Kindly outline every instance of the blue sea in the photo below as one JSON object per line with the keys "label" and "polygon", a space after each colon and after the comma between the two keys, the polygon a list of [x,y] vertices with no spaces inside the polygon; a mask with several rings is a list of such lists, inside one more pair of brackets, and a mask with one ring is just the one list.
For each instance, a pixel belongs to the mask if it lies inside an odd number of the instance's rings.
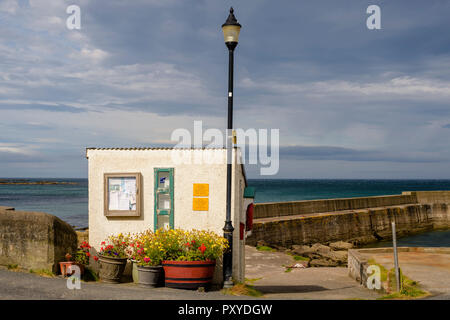
{"label": "blue sea", "polygon": [[[354,197],[401,194],[402,191],[428,190],[450,190],[450,180],[340,180],[286,179],[280,180],[276,179],[254,180],[249,179],[249,186],[255,187],[256,191],[255,202],[261,203],[266,202],[288,201]],[[0,206],[12,206],[17,210],[40,211],[54,214],[70,224],[78,228],[84,228],[88,226],[88,179],[46,179],[25,179],[31,181],[54,181],[75,182],[75,185],[0,185]],[[400,245],[423,246],[450,246],[450,230],[448,231],[437,231],[400,239]]]}

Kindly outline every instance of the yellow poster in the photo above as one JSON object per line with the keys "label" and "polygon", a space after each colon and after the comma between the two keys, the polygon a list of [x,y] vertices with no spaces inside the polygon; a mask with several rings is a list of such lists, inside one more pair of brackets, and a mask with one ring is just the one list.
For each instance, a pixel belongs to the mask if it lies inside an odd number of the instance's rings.
{"label": "yellow poster", "polygon": [[209,209],[209,199],[207,198],[193,198],[193,210],[196,211],[208,211]]}
{"label": "yellow poster", "polygon": [[209,184],[207,184],[201,183],[203,184],[198,183],[194,183],[193,186],[193,196],[196,197],[208,197],[209,195]]}

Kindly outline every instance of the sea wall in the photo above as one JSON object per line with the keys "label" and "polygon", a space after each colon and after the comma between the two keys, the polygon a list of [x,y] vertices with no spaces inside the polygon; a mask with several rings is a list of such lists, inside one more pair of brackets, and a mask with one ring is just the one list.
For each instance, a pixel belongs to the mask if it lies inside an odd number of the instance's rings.
{"label": "sea wall", "polygon": [[17,211],[0,208],[0,265],[11,265],[16,264],[20,267],[28,269],[45,269],[57,272],[58,262],[64,261],[64,257],[67,252],[73,252],[77,247],[77,235],[71,226],[57,217],[46,213]]}
{"label": "sea wall", "polygon": [[282,202],[262,203],[255,204],[254,219],[262,218],[293,215],[319,213],[361,209],[399,205],[417,203],[417,199],[415,194],[404,194],[400,195],[365,197],[349,198],[327,199],[319,200],[297,201]]}
{"label": "sea wall", "polygon": [[[421,194],[417,192],[400,196],[359,198],[351,199],[338,199],[307,201],[302,201],[278,204],[284,211],[280,212],[272,211],[277,207],[274,203],[258,205],[266,215],[271,211],[271,217],[255,218],[251,236],[247,238],[246,243],[250,245],[256,245],[259,240],[263,240],[268,244],[288,247],[294,244],[328,243],[335,241],[347,241],[359,245],[391,238],[391,222],[395,220],[398,237],[431,230],[450,227],[450,210],[446,198],[450,195],[450,191],[444,192]],[[337,205],[340,210],[327,210],[320,207]],[[411,203],[391,205],[392,203],[407,202]],[[361,208],[365,204],[375,207]],[[421,203],[418,203],[417,197],[421,198]]]}
{"label": "sea wall", "polygon": [[402,193],[403,196],[410,196],[415,197],[417,203],[425,204],[444,203],[450,204],[450,191],[407,191]]}

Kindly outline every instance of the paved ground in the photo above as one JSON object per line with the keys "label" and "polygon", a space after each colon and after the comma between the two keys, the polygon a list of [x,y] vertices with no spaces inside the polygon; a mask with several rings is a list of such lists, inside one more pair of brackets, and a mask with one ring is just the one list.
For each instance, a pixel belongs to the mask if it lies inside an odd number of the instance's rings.
{"label": "paved ground", "polygon": [[319,299],[323,300],[346,299],[375,299],[381,295],[362,287],[355,281],[348,276],[347,268],[293,268],[289,273],[284,266],[291,266],[297,263],[292,257],[280,252],[261,252],[252,247],[246,246],[246,275],[247,279],[259,279],[254,282],[254,287],[265,294],[265,297],[271,299]]}
{"label": "paved ground", "polygon": [[[399,261],[399,265],[405,275],[414,280],[419,282],[422,287],[434,295],[428,299],[437,299],[450,300],[450,254],[418,252],[399,252],[398,257]],[[393,253],[378,253],[369,255],[377,262],[389,269],[393,268]]]}
{"label": "paved ground", "polygon": [[[379,296],[375,293],[359,286],[357,282],[348,277],[346,268],[321,268],[293,269],[289,272],[285,272],[283,265],[292,265],[296,263],[291,257],[279,252],[261,252],[252,247],[246,247],[247,279],[257,279],[254,283],[255,288],[263,292],[265,296],[259,299],[373,299]],[[202,292],[164,288],[148,289],[139,287],[131,283],[113,284],[81,282],[81,290],[68,290],[66,284],[66,280],[62,278],[47,278],[25,272],[16,272],[10,271],[3,267],[0,271],[0,299],[86,299],[90,300],[101,299],[174,299],[178,300],[193,299],[197,300],[210,299],[218,300],[247,299],[251,297],[245,296],[238,297],[223,294],[219,291]]]}
{"label": "paved ground", "polygon": [[196,299],[238,299],[240,298],[222,294],[218,291],[208,292],[201,292],[185,290],[179,290],[167,288],[160,288],[150,289],[142,288],[132,283],[109,284],[98,282],[82,282],[80,290],[71,290],[67,288],[66,280],[60,277],[52,278],[48,278],[24,272],[16,272],[7,270],[4,267],[0,269],[0,299],[78,299],[93,300],[128,299],[147,300],[158,299],[167,300],[172,299],[177,300]]}

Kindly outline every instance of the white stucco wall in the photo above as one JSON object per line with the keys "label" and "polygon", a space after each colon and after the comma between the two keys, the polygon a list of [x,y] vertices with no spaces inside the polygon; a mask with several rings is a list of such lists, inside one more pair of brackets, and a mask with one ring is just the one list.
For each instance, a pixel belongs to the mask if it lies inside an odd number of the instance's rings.
{"label": "white stucco wall", "polygon": [[[172,149],[138,149],[134,150],[112,149],[88,149],[87,153],[89,173],[89,241],[94,248],[99,249],[101,242],[111,234],[140,232],[149,229],[154,230],[154,168],[174,168],[174,227],[185,229],[207,229],[222,235],[224,223],[226,218],[226,168],[225,161],[221,164],[177,164],[172,160]],[[104,212],[104,173],[133,173],[141,172],[141,215],[137,217],[105,217]],[[243,194],[245,186],[245,179],[240,166],[234,160],[233,169],[232,202],[232,215],[233,225],[235,229],[233,239],[233,277],[239,281],[243,281],[245,276],[242,266],[245,262],[243,251],[244,242],[239,240],[239,225],[241,214],[241,210],[245,210],[243,206]],[[209,211],[193,211],[193,183],[209,183]],[[221,158],[226,159],[226,149],[193,149],[185,151],[195,157],[203,157],[203,159]],[[221,282],[222,278],[221,268],[217,268],[214,282]],[[239,150],[235,149],[233,153],[233,160],[239,155]]]}

